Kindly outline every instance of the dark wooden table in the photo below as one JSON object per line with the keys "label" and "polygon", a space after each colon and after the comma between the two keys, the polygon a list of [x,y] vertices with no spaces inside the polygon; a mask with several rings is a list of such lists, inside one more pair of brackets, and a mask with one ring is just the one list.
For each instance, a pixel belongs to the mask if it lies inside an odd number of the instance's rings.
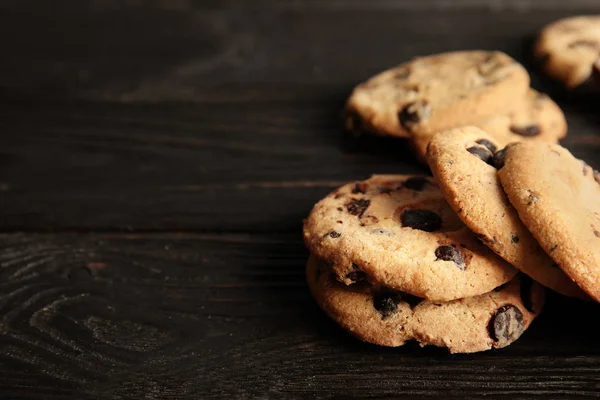
{"label": "dark wooden table", "polygon": [[115,399],[370,397],[571,398],[600,395],[600,346],[597,341],[599,306],[551,297],[545,313],[518,342],[506,349],[473,355],[449,355],[445,350],[411,345],[393,350],[360,343],[327,319],[311,299],[304,282],[305,251],[301,238],[301,222],[315,202],[341,183],[379,173],[428,173],[399,140],[344,136],[339,116],[344,100],[355,83],[412,56],[457,49],[501,49],[524,63],[531,72],[534,88],[549,92],[566,111],[571,132],[563,144],[594,167],[600,168],[600,118],[597,101],[567,94],[543,77],[529,55],[533,36],[544,24],[567,15],[600,12],[597,0],[412,0],[195,1],[191,0],[0,0],[0,282],[0,399]]}

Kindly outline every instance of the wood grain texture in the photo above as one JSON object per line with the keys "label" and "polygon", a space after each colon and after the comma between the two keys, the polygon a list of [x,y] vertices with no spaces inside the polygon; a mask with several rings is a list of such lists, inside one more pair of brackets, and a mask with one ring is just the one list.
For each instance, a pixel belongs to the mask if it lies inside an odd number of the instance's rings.
{"label": "wood grain texture", "polygon": [[543,315],[518,342],[508,348],[475,355],[450,355],[443,349],[409,347],[394,349],[380,348],[354,340],[326,318],[311,299],[304,281],[304,265],[307,255],[298,235],[97,234],[93,235],[53,234],[7,234],[0,236],[0,341],[0,391],[5,397],[34,398],[64,398],[68,395],[97,398],[140,398],[161,399],[194,398],[375,397],[395,396],[498,397],[579,397],[599,395],[600,353],[597,349],[593,315],[598,312],[598,305],[553,298]]}
{"label": "wood grain texture", "polygon": [[343,135],[339,113],[352,87],[372,74],[417,55],[450,50],[476,48],[504,50],[527,65],[535,88],[550,93],[567,113],[570,131],[563,145],[600,170],[599,100],[568,94],[541,74],[529,55],[532,39],[543,24],[568,15],[600,13],[597,0],[511,0],[495,1],[459,0],[208,0],[4,0],[0,4],[0,190],[0,399],[361,398],[597,398],[600,391],[600,353],[596,344],[595,318],[599,306],[552,297],[544,314],[520,340],[509,348],[475,355],[451,356],[441,349],[381,348],[356,341],[328,320],[310,298],[304,279],[305,250],[301,241],[301,221],[316,201],[340,184],[378,173],[426,173],[401,140]]}

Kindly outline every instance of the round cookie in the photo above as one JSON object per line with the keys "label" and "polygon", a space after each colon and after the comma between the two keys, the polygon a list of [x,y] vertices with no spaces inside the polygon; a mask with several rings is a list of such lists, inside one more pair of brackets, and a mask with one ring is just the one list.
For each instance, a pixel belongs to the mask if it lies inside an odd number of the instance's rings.
{"label": "round cookie", "polygon": [[[494,138],[496,145],[500,148],[512,142],[527,140],[540,140],[554,143],[567,135],[567,124],[564,114],[558,105],[548,96],[533,89],[529,89],[526,97],[509,113],[491,118],[472,125],[480,128]],[[431,136],[415,137],[411,139],[413,147],[421,161],[425,161],[427,148]]]}
{"label": "round cookie", "polygon": [[510,203],[503,190],[493,163],[493,154],[498,148],[494,138],[477,127],[463,127],[443,132],[434,136],[429,145],[427,157],[429,165],[445,198],[464,223],[492,250],[514,266],[540,283],[564,295],[572,297],[588,298],[581,290],[561,269],[557,268],[553,260],[547,255],[520,220],[517,212]]}
{"label": "round cookie", "polygon": [[373,77],[355,88],[346,105],[346,128],[351,131],[365,131],[376,134],[404,137],[413,136],[427,136],[438,131],[479,121],[509,110],[516,99],[524,97],[529,87],[529,75],[523,67],[506,54],[495,51],[459,51],[416,58]]}
{"label": "round cookie", "polygon": [[486,294],[448,302],[435,303],[383,287],[360,283],[350,286],[339,284],[328,264],[311,256],[307,262],[306,277],[311,293],[321,308],[337,323],[361,340],[384,346],[400,346],[411,340],[417,340],[421,346],[430,345],[448,348],[451,353],[469,353],[504,347],[518,339],[542,309],[544,301],[544,292],[542,287],[527,277],[520,275],[504,285]]}
{"label": "round cookie", "polygon": [[600,174],[559,145],[536,142],[521,142],[509,145],[497,154],[500,181],[511,203],[518,212],[520,218],[542,247],[554,260],[562,270],[586,292],[596,300],[600,300]]}
{"label": "round cookie", "polygon": [[304,240],[312,254],[332,264],[339,280],[348,285],[364,279],[420,297],[437,301],[444,301],[483,294],[510,280],[517,272],[514,268],[492,252],[476,238],[472,232],[462,223],[444,199],[439,189],[432,179],[424,176],[375,175],[366,181],[351,183],[338,189],[316,204],[304,224]]}
{"label": "round cookie", "polygon": [[540,60],[546,73],[561,82],[569,88],[574,88],[586,82],[592,75],[594,71],[600,72],[600,16],[578,16],[559,20],[548,25],[540,32],[535,48],[535,54]]}

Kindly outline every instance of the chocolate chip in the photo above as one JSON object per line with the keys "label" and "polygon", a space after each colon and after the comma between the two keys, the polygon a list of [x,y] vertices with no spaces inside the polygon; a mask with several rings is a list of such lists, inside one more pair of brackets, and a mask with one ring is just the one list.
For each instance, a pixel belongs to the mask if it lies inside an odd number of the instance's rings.
{"label": "chocolate chip", "polygon": [[366,280],[366,274],[359,268],[357,264],[353,263],[352,264],[353,271],[349,273],[344,277],[352,282],[350,283],[352,284],[364,281]]}
{"label": "chocolate chip", "polygon": [[600,232],[594,229],[593,232],[596,237],[600,237]]}
{"label": "chocolate chip", "polygon": [[497,149],[497,146],[490,141],[486,139],[480,139],[475,142],[481,145],[486,147],[490,152],[495,153]]}
{"label": "chocolate chip", "polygon": [[388,194],[392,192],[393,190],[392,188],[386,187],[380,187],[377,189],[380,194]]}
{"label": "chocolate chip", "polygon": [[361,217],[369,206],[370,204],[370,200],[366,199],[351,199],[351,201],[350,202],[346,204],[347,209],[349,213],[356,216]]}
{"label": "chocolate chip", "polygon": [[431,113],[431,109],[429,105],[426,101],[419,101],[410,103],[403,108],[398,114],[398,118],[401,126],[408,130],[409,130],[415,125],[427,120]]}
{"label": "chocolate chip", "polygon": [[427,210],[421,210],[418,209],[414,210],[405,210],[401,217],[401,222],[404,227],[410,227],[414,229],[422,230],[427,232],[431,232],[441,229],[442,221],[440,216],[434,212]]}
{"label": "chocolate chip", "polygon": [[514,234],[511,238],[511,242],[514,244],[520,243],[519,242],[519,237],[515,235]]}
{"label": "chocolate chip", "polygon": [[343,211],[343,208],[341,207],[337,207],[338,212],[339,211]]}
{"label": "chocolate chip", "polygon": [[495,168],[499,170],[500,169],[504,166],[505,162],[505,150],[507,149],[501,149],[494,154],[493,159],[493,164]]}
{"label": "chocolate chip", "polygon": [[510,131],[516,134],[526,137],[531,137],[539,135],[541,131],[540,126],[535,124],[533,125],[522,126],[516,125],[511,125],[510,127]]}
{"label": "chocolate chip", "polygon": [[339,224],[343,224],[343,222],[344,221],[340,220],[335,221]]}
{"label": "chocolate chip", "polygon": [[360,182],[362,183],[356,183],[352,191],[353,194],[359,194],[357,193],[364,194],[365,194],[368,187],[368,185],[364,183]]}
{"label": "chocolate chip", "polygon": [[524,306],[527,310],[533,313],[535,312],[532,295],[533,281],[530,277],[526,275],[522,275],[520,285],[520,296]]}
{"label": "chocolate chip", "polygon": [[430,184],[429,180],[427,178],[418,176],[408,178],[406,181],[403,182],[402,187],[412,190],[417,191],[421,191],[425,188],[424,187]]}
{"label": "chocolate chip", "polygon": [[490,165],[494,165],[492,163],[493,155],[487,148],[478,146],[474,146],[467,149],[468,152],[474,155],[483,161]]}
{"label": "chocolate chip", "polygon": [[557,243],[556,245],[555,245],[550,249],[550,253],[554,252],[558,247]]}
{"label": "chocolate chip", "polygon": [[491,338],[498,342],[500,347],[510,344],[520,336],[524,330],[523,315],[519,308],[511,304],[509,304],[499,308],[491,318],[488,327]]}
{"label": "chocolate chip", "polygon": [[381,315],[383,320],[391,316],[397,312],[398,305],[401,301],[401,297],[398,293],[388,292],[383,292],[373,296],[373,303],[374,307]]}
{"label": "chocolate chip", "polygon": [[334,231],[330,231],[328,235],[332,238],[339,238],[341,235],[341,233]]}
{"label": "chocolate chip", "polygon": [[444,245],[438,247],[435,251],[436,261],[441,260],[454,262],[459,270],[465,270],[466,264],[464,258],[462,254],[455,246]]}
{"label": "chocolate chip", "polygon": [[528,196],[528,204],[526,205],[531,205],[535,204],[539,200],[539,196],[535,193],[531,191],[528,192],[530,193]]}

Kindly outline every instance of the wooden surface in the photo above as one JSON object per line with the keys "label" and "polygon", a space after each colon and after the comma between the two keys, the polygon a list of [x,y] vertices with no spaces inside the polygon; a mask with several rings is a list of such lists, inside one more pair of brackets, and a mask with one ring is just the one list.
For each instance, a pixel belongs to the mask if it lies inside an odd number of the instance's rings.
{"label": "wooden surface", "polygon": [[527,1],[423,0],[201,1],[183,0],[0,0],[0,323],[0,399],[116,399],[368,397],[574,398],[600,396],[600,348],[596,342],[598,306],[552,297],[544,314],[518,342],[506,349],[473,355],[449,355],[445,350],[413,346],[391,350],[360,343],[332,324],[311,300],[302,275],[307,254],[301,240],[301,222],[315,202],[338,185],[376,173],[426,173],[400,140],[343,136],[339,115],[344,100],[353,86],[374,73],[413,56],[448,50],[480,48],[504,50],[528,66],[536,88],[550,93],[566,111],[571,132],[563,144],[594,167],[600,168],[600,117],[597,100],[568,95],[541,75],[529,55],[533,36],[546,23],[572,14],[600,12],[600,4],[594,0],[531,0]]}

